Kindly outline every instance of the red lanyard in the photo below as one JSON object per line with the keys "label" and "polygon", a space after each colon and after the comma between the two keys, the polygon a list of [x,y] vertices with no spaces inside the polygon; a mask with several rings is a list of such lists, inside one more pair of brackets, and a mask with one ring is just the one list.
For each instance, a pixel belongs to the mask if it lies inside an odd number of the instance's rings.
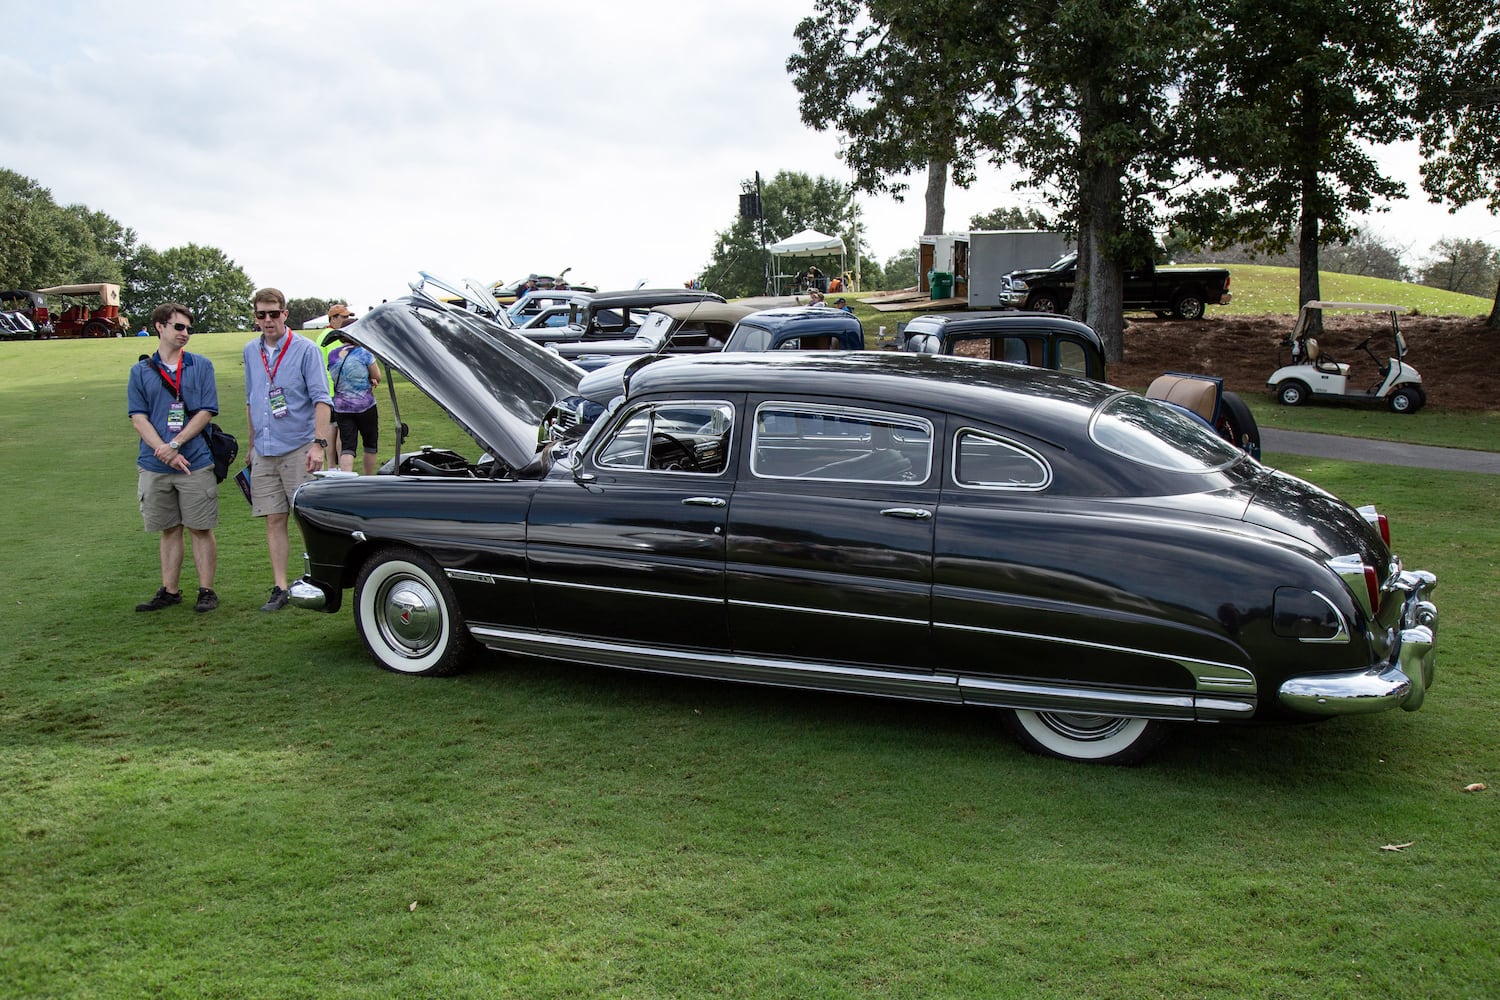
{"label": "red lanyard", "polygon": [[175,380],[170,376],[164,363],[158,363],[158,370],[162,377],[172,389],[176,398],[181,400],[181,387],[184,376],[185,362],[180,355],[177,370],[177,376]]}
{"label": "red lanyard", "polygon": [[264,343],[260,346],[263,365],[267,373],[269,383],[274,387],[276,374],[280,365],[289,351],[290,347],[290,339],[292,335],[289,330],[284,336],[287,338],[274,367],[270,365]]}

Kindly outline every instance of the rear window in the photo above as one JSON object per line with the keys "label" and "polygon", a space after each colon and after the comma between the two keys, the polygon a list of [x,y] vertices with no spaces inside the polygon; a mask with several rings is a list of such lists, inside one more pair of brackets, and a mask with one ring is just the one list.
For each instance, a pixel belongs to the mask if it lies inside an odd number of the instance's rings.
{"label": "rear window", "polygon": [[1245,453],[1215,434],[1207,424],[1167,404],[1132,393],[1122,393],[1108,399],[1097,408],[1091,419],[1090,436],[1102,448],[1142,465],[1175,472],[1202,473],[1222,469],[1245,457]]}

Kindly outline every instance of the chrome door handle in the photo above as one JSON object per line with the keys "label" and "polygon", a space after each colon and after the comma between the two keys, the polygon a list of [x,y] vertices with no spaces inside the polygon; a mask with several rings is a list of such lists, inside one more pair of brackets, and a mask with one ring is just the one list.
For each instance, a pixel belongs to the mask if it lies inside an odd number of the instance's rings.
{"label": "chrome door handle", "polygon": [[918,520],[930,519],[933,515],[930,510],[919,508],[896,507],[884,509],[880,512],[882,516],[886,516]]}
{"label": "chrome door handle", "polygon": [[704,496],[685,498],[682,502],[683,505],[703,506],[719,508],[727,506],[727,501],[721,498]]}

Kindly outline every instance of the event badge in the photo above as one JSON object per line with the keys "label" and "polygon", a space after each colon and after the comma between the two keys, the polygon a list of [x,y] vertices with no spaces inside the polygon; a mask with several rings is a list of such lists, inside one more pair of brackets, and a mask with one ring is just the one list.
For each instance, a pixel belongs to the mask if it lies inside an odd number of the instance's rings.
{"label": "event badge", "polygon": [[167,428],[170,433],[175,434],[181,431],[185,425],[185,403],[181,400],[174,400],[170,403],[167,418]]}
{"label": "event badge", "polygon": [[269,400],[272,418],[285,418],[289,411],[287,401],[284,390],[277,386],[271,386],[269,390]]}

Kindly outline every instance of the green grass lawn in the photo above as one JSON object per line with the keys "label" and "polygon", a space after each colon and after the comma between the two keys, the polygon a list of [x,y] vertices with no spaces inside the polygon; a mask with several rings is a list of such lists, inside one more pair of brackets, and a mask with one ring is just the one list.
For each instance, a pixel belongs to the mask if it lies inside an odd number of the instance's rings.
{"label": "green grass lawn", "polygon": [[[236,491],[221,496],[219,612],[132,613],[157,585],[156,537],[143,533],[133,497],[135,444],[123,403],[126,368],[151,341],[0,343],[1,498],[8,513],[5,656],[0,661],[0,992],[4,997],[1320,997],[1476,997],[1493,995],[1500,910],[1499,624],[1500,480],[1271,455],[1268,461],[1391,515],[1396,547],[1408,564],[1437,572],[1442,622],[1437,682],[1421,712],[1340,719],[1301,729],[1187,728],[1144,767],[1089,768],[1029,756],[1004,737],[992,712],[684,681],[498,657],[450,680],[399,677],[372,666],[348,614],[258,613],[270,581],[262,530]],[[223,424],[244,438],[239,334],[195,337],[218,368]],[[427,404],[406,406],[416,441],[444,439]]]}

